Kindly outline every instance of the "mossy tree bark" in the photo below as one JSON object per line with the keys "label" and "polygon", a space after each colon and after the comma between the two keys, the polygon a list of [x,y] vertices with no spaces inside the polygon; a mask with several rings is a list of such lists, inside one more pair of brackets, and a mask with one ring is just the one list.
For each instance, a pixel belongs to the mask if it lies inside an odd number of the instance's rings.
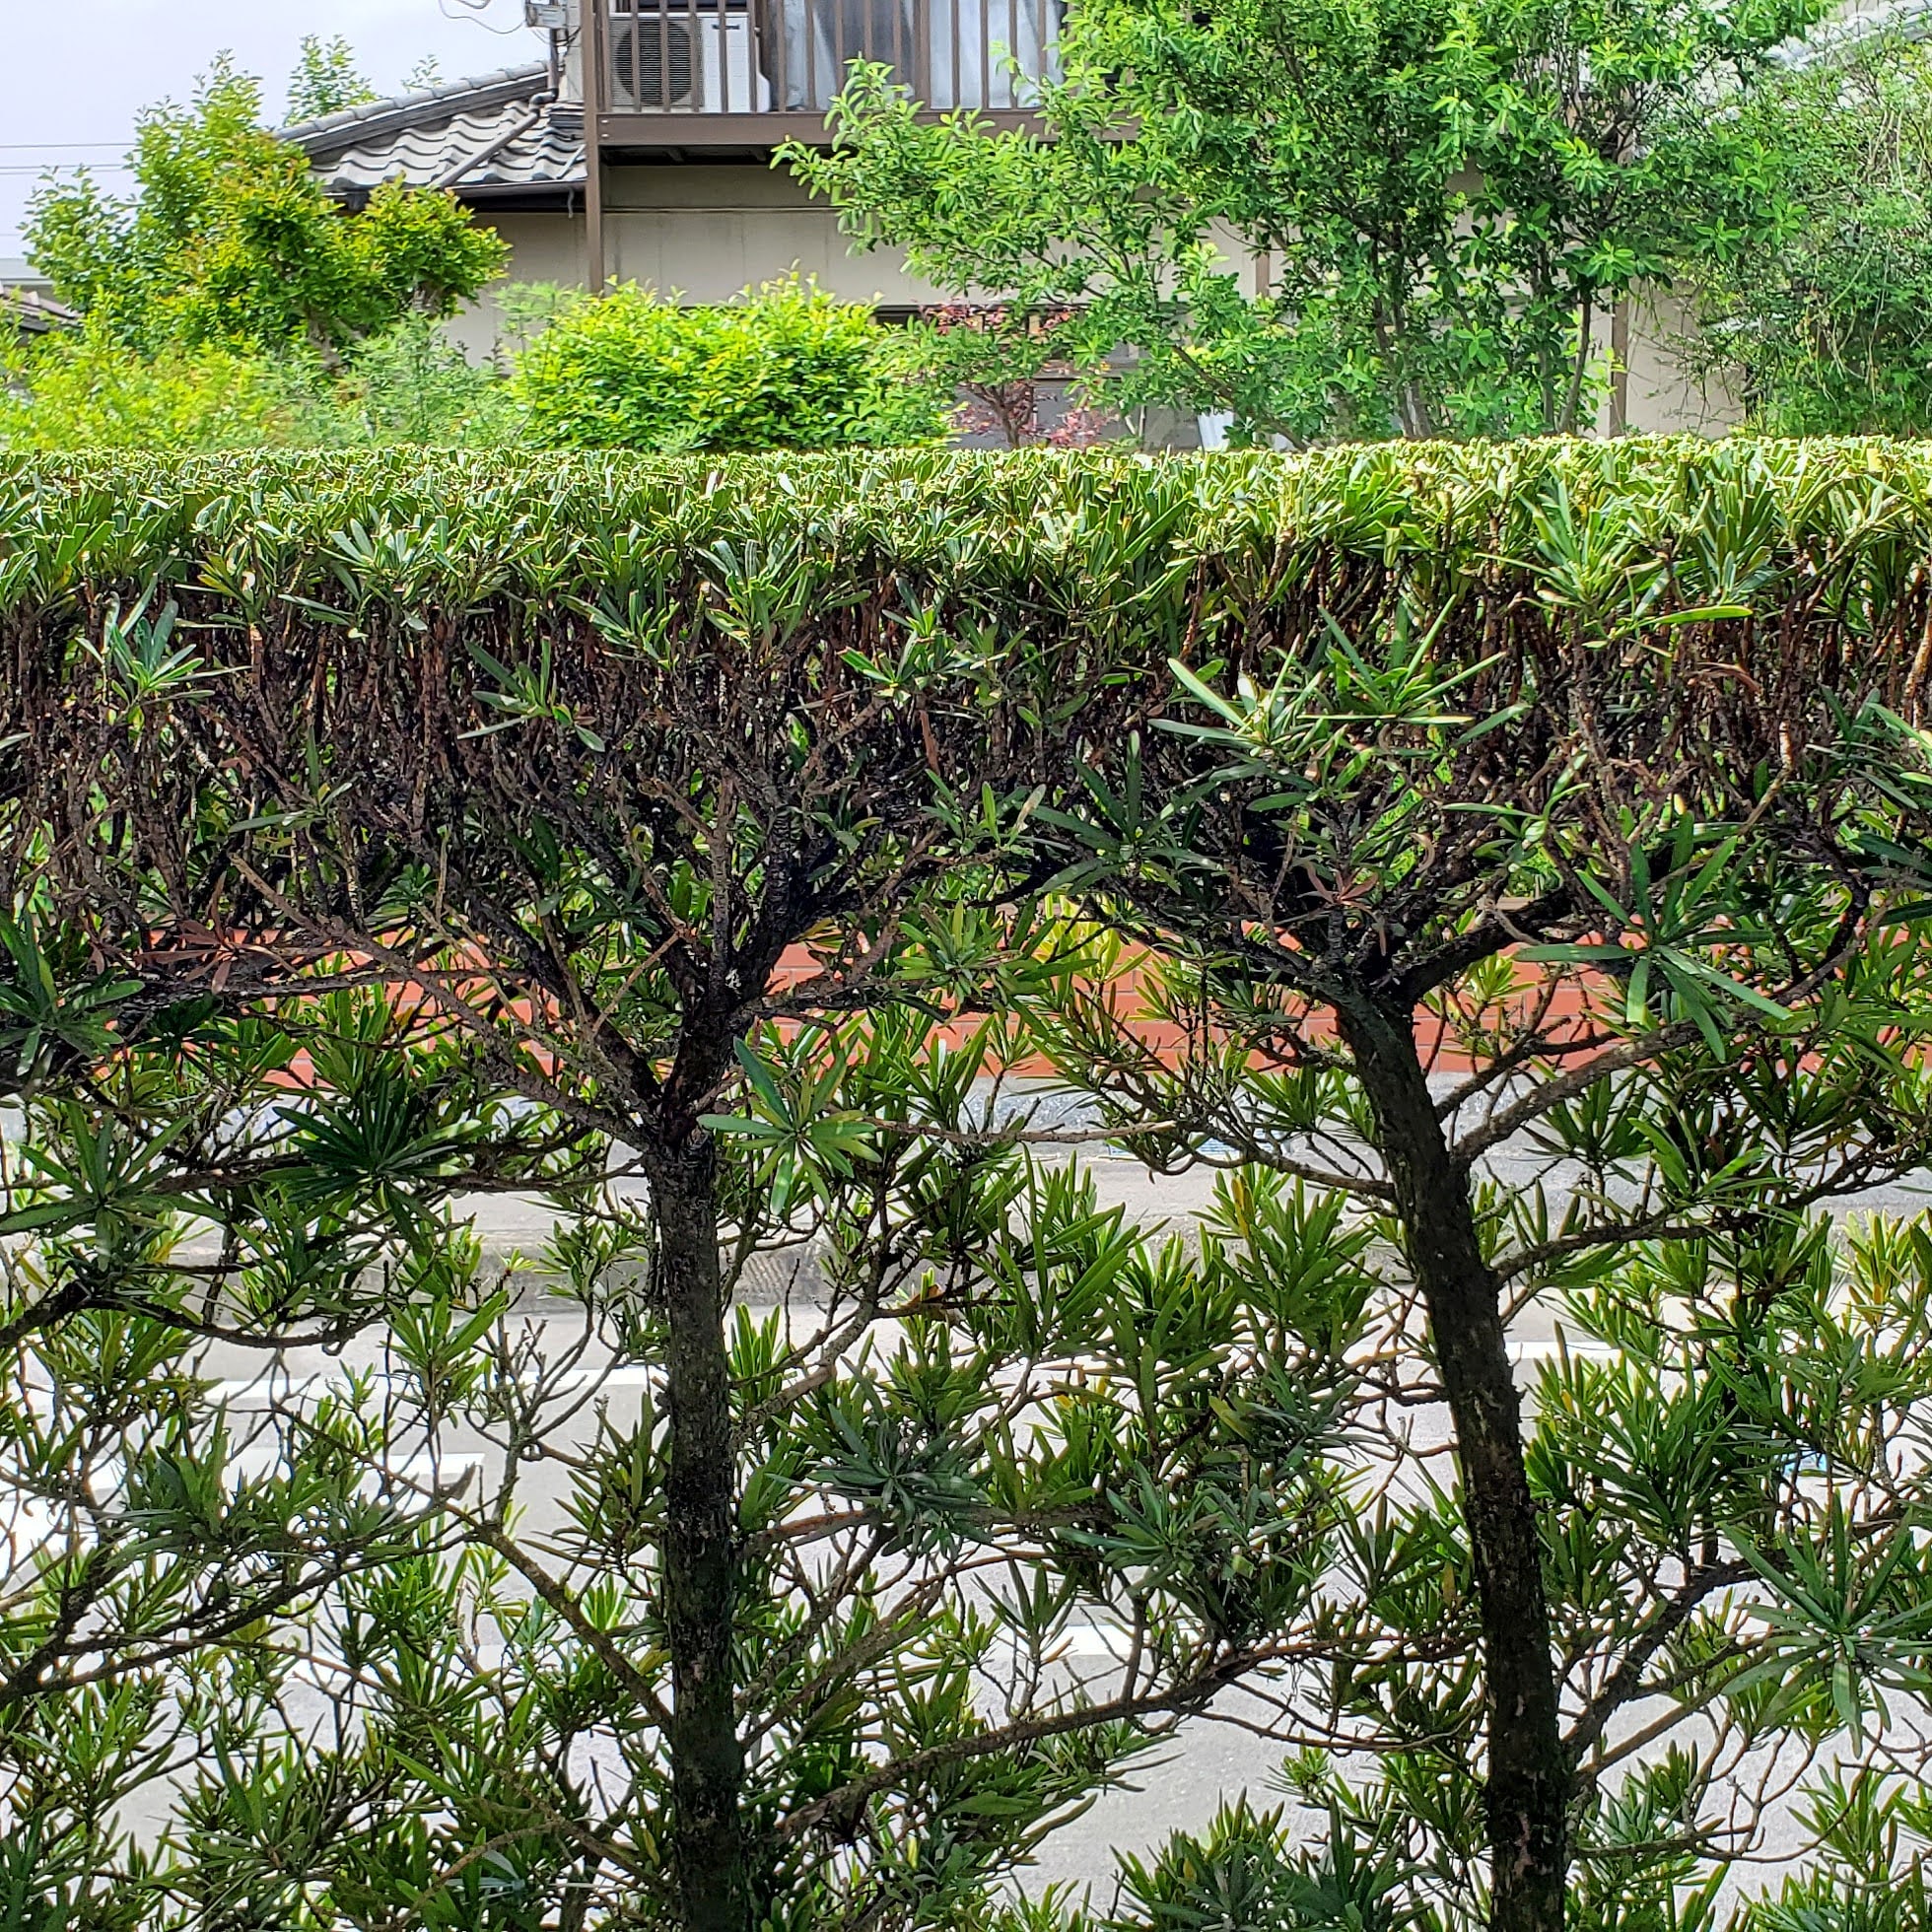
{"label": "mossy tree bark", "polygon": [[736,1724],[733,1638],[736,1593],[737,1507],[730,1378],[724,1332],[715,1152],[702,1136],[652,1167],[658,1280],[668,1327],[665,1373],[669,1443],[662,1597],[673,1683],[671,1756],[675,1872],[684,1932],[745,1932],[750,1912],[741,1806],[744,1759]]}
{"label": "mossy tree bark", "polygon": [[1564,1923],[1568,1853],[1567,1815],[1571,1778],[1564,1747],[1536,1510],[1525,1462],[1520,1403],[1508,1354],[1500,1280],[1483,1256],[1468,1169],[1453,1156],[1416,1050],[1412,1015],[1365,998],[1338,1009],[1371,1112],[1413,1273],[1427,1311],[1434,1354],[1454,1427],[1462,1502],[1477,1581],[1485,1664],[1487,1739],[1485,1809],[1491,1859],[1491,1932],[1559,1932]]}

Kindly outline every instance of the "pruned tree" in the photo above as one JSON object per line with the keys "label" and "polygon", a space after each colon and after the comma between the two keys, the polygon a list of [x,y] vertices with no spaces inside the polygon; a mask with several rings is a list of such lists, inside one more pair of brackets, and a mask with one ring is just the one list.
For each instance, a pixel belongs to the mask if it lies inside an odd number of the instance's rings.
{"label": "pruned tree", "polygon": [[[559,1621],[542,1639],[596,1681],[587,1704],[519,1735],[556,1783],[510,1798],[494,1738],[486,1803],[441,1772],[389,1765],[372,1824],[305,1830],[320,1873],[411,1849],[398,1822],[438,1798],[482,1834],[421,1885],[470,1910],[491,1859],[510,1858],[529,1887],[610,1885],[632,1910],[697,1928],[825,1916],[916,1923],[941,1887],[967,1902],[1151,1734],[1269,1654],[1262,1571],[1301,1547],[1326,1505],[1316,1447],[1346,1367],[1268,1320],[1265,1282],[1200,1301],[1182,1257],[1149,1251],[1071,1179],[1028,1171],[1016,1128],[986,1135],[977,1080],[1000,1065],[998,1025],[933,1058],[931,1027],[1007,1004],[1030,952],[1022,916],[1000,910],[1024,875],[1023,819],[1081,691],[1064,651],[1013,650],[950,536],[958,480],[942,465],[851,472],[802,523],[792,478],[768,472],[742,497],[609,468],[548,472],[561,500],[541,529],[529,519],[530,471],[394,469],[373,503],[362,471],[319,464],[283,470],[276,500],[178,498],[127,534],[142,592],[28,593],[13,715],[26,738],[8,804],[13,891],[116,980],[101,998],[131,1066],[207,1026],[281,1041],[342,988],[422,1022],[501,1135],[513,1120],[567,1163],[554,1192],[576,1225],[552,1265],[586,1310],[570,1381],[457,1282],[445,1315],[484,1357],[397,1423],[412,1440],[460,1424],[486,1438],[501,1474],[472,1501],[436,1497],[439,1530],[482,1552],[474,1572],[432,1582],[449,1674],[474,1662],[456,1636],[523,1591]],[[806,1250],[824,1282],[816,1325],[732,1322],[728,1303],[756,1257]],[[1157,1577],[1103,1676],[1066,1663],[1067,1632],[1151,1562]],[[228,1780],[194,1800],[193,1866],[259,1833],[260,1782]],[[524,1463],[561,1460],[575,1492],[535,1553],[512,1537]],[[1174,1486],[1200,1492],[1203,1532],[1177,1549],[1148,1548],[1144,1502]],[[395,1664],[379,1730],[419,1739],[444,1697]],[[640,1411],[557,1447],[604,1379],[644,1368]],[[375,1655],[363,1600],[339,1593],[319,1612],[323,1654]],[[86,1219],[93,1202],[47,1174],[18,1211]],[[261,1209],[176,1178],[183,1200],[224,1225]],[[591,1732],[623,1760],[584,1789],[567,1767]],[[370,1291],[344,1315],[344,1331],[422,1318]],[[302,1189],[308,1103],[270,1163]],[[637,1198],[588,1194],[583,1163],[610,1158]],[[1227,1360],[1218,1409],[1200,1408],[1199,1351]],[[1015,1675],[997,1711],[974,1688],[999,1653]],[[453,483],[468,497],[462,528],[437,520]],[[62,556],[28,542],[22,564],[58,574]],[[402,1131],[375,1173],[419,1151]],[[1073,617],[1082,593],[1037,581]],[[497,1185],[547,1185],[525,1162]]]}
{"label": "pruned tree", "polygon": [[[1379,1402],[1349,1457],[1377,1510],[1304,1614],[1309,1665],[1280,1694],[1284,1736],[1332,1725],[1335,1750],[1395,1754],[1383,1799],[1335,1823],[1398,1862],[1360,1878],[1512,1929],[1560,1927],[1568,1902],[1615,1900],[1753,1842],[1753,1805],[1714,1825],[1701,1809],[1782,1735],[1860,1746],[1887,1690],[1915,1694],[1928,1619],[1922,1379],[1913,1362],[1928,1287],[1923,1233],[1881,1224],[1845,1243],[1821,1210],[1923,1167],[1932,1148],[1925,938],[1928,779],[1920,572],[1907,537],[1852,559],[1756,475],[1687,460],[1688,497],[1555,481],[1506,521],[1489,562],[1438,576],[1434,531],[1394,535],[1383,558],[1283,555],[1266,577],[1203,586],[1168,682],[1138,685],[1088,745],[1083,798],[1047,818],[1069,862],[1062,881],[1141,953],[1143,992],[1124,993],[1119,937],[1061,988],[1045,1025],[1056,1066],[1153,1166],[1260,1169],[1376,1232],[1374,1280],[1343,1345]],[[1364,1669],[1335,1626],[1346,1602],[1412,1631],[1401,1669]],[[1455,1458],[1453,1510],[1411,1418],[1440,1407]],[[1142,1038],[1148,1013],[1181,1030],[1182,1050]],[[1519,1386],[1520,1349],[1559,1338]],[[1682,1756],[1651,1763],[1633,1755],[1683,1735]],[[1424,1583],[1417,1553],[1461,1580]],[[1486,1849],[1486,1903],[1469,1877]]]}

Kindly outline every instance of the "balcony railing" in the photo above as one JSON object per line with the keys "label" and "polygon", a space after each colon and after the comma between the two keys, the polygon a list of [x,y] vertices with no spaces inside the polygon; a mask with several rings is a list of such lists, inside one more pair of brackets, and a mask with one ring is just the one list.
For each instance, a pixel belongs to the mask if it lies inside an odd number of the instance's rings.
{"label": "balcony railing", "polygon": [[902,87],[932,111],[964,106],[1000,114],[1025,114],[1036,104],[1039,80],[1055,72],[1062,0],[599,0],[599,114],[636,134],[660,121],[649,136],[668,144],[703,141],[707,123],[768,117],[771,138],[821,124],[854,60],[882,63]]}

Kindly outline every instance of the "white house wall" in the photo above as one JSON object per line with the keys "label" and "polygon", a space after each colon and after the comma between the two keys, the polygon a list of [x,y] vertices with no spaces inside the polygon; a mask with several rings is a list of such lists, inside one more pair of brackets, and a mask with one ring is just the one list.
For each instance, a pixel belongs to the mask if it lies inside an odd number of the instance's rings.
{"label": "white house wall", "polygon": [[[504,280],[508,284],[553,284],[565,287],[582,287],[586,279],[586,240],[583,216],[550,212],[502,214],[494,217],[479,212],[479,222],[495,231],[512,248],[511,258]],[[493,293],[487,290],[479,301],[466,306],[448,326],[448,333],[475,360],[485,360],[497,349],[500,337],[500,311]]]}
{"label": "white house wall", "polygon": [[[898,250],[853,255],[828,204],[812,201],[800,182],[760,165],[687,165],[614,168],[606,170],[605,245],[610,275],[696,303],[725,303],[748,287],[798,271],[845,299],[883,307],[914,308],[947,299],[906,272]],[[509,242],[513,251],[505,281],[582,287],[586,278],[586,246],[584,218],[556,213],[490,214],[480,207],[477,218]],[[488,292],[453,320],[448,331],[474,358],[491,354],[499,340],[499,306]]]}
{"label": "white house wall", "polygon": [[1687,330],[1682,307],[1667,293],[1632,303],[1626,355],[1627,373],[1626,428],[1630,433],[1721,435],[1739,426],[1744,414],[1738,399],[1720,382],[1695,381],[1688,378],[1678,358],[1674,342]]}

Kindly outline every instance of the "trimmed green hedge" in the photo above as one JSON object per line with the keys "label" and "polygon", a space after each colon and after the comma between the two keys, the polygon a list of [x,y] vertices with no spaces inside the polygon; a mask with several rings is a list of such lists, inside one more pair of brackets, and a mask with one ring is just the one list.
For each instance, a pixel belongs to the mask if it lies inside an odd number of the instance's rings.
{"label": "trimmed green hedge", "polygon": [[[1118,663],[1206,657],[1312,631],[1330,614],[1354,633],[1399,600],[1446,622],[1437,649],[1492,651],[1502,635],[1644,645],[1668,679],[1700,663],[1742,667],[1724,701],[1857,689],[1912,716],[1925,699],[1932,445],[1676,441],[1349,448],[1292,457],[1145,458],[1102,452],[915,452],[757,458],[334,454],[156,459],[81,456],[0,464],[0,616],[19,650],[54,611],[102,610],[102,597],[178,599],[197,622],[247,625],[294,645],[322,626],[337,650],[469,629],[505,645],[582,627],[617,643],[670,625],[692,643],[720,640],[747,592],[764,622],[840,638],[934,612],[958,635],[1064,648],[1080,639]],[[13,715],[26,660],[17,656],[5,713]],[[73,633],[64,619],[40,636],[42,649]]]}
{"label": "trimmed green hedge", "polygon": [[1680,439],[1485,446],[1386,445],[1290,456],[1145,457],[1103,452],[895,452],[749,458],[330,452],[154,459],[90,454],[0,460],[0,607],[40,604],[89,585],[149,580],[213,588],[234,564],[465,606],[500,595],[524,603],[606,588],[672,564],[716,576],[718,541],[798,542],[823,580],[856,579],[889,563],[994,599],[1033,579],[1074,572],[1089,591],[1105,577],[1138,593],[1205,565],[1228,609],[1298,596],[1345,563],[1440,600],[1471,584],[1516,575],[1561,600],[1577,593],[1636,617],[1665,578],[1660,609],[1744,601],[1761,613],[1790,593],[1814,613],[1871,623],[1916,584],[1932,534],[1932,445],[1850,441],[1799,443]]}
{"label": "trimmed green hedge", "polygon": [[[764,1227],[794,1240],[792,1175],[838,1208],[856,1261],[898,1213],[946,1269],[973,1264],[969,1196],[898,1167],[858,1179],[849,1152],[875,1134],[891,1158],[968,1120],[966,1092],[903,1100],[935,1017],[990,1012],[1023,1022],[1102,1112],[1154,1159],[1243,1149],[1296,1187],[1294,1214],[1257,1242],[1328,1245],[1301,1208],[1309,1136],[1373,1152],[1382,1175],[1311,1171],[1399,1236],[1380,1364],[1406,1352],[1418,1299],[1434,1359],[1402,1389],[1362,1386],[1366,1404],[1447,1401],[1467,1500],[1457,1530],[1432,1489],[1393,1532],[1379,1514],[1350,1549],[1360,1617],[1336,1614],[1332,1421],[1271,1340],[1265,1412],[1198,1449],[1227,1411],[1201,1364],[1223,1359],[1214,1335],[1188,1324],[1245,1304],[1175,1275],[1130,1387],[1157,1464],[1118,1462],[1111,1418],[1042,1486],[989,1480],[1032,1550],[1043,1523],[1073,1525],[1073,1595],[1151,1587],[1182,1609],[1117,1716],[1199,1708],[1248,1669],[1302,1658],[1352,1721],[1389,1701],[1391,1732],[1453,1770],[1486,1727],[1486,1789],[1425,1767],[1432,1821],[1453,1793],[1459,1858],[1484,1816],[1498,1868],[1535,1845],[1545,1894],[1562,1883],[1572,1812],[1600,1835],[1616,1794],[1575,1805],[1560,1649],[1572,1682],[1622,1689],[1580,1718],[1584,1751],[1622,1699],[1711,1694],[1698,1633],[1681,1688],[1644,1674],[1697,1596],[1664,1596],[1688,1540],[1745,1524],[1760,1552],[1777,1495],[1800,1580],[1865,1547],[1877,1575],[1831,1600],[1869,1605],[1878,1683],[1915,1655],[1920,1525],[1889,1477],[1852,1483],[1884,1517],[1828,1514],[1788,1478],[1837,1380],[1779,1385],[1789,1341],[1819,1327],[1814,1303],[1766,1313],[1811,1265],[1798,1220],[1830,1196],[1917,1170],[1927,1151],[1931,460],[1916,447],[1646,444],[1331,452],[1305,459],[899,455],[728,463],[333,457],[172,466],[78,460],[11,471],[0,497],[0,860],[83,1001],[63,1010],[43,949],[22,969],[0,1031],[16,1079],[114,1047],[192,1061],[193,1027],[311,1008],[319,986],[356,978],[428,989],[466,1093],[514,1094],[557,1124],[555,1143],[633,1149],[651,1201],[667,1414],[661,1651],[679,1688],[668,1745],[674,1864],[681,1879],[766,1862],[772,1894],[856,1893],[878,1827],[926,1849],[1062,1812],[1109,1761],[1037,1756],[1045,1729],[973,1736],[977,1706],[896,1681],[875,1723],[846,1662],[816,1664],[800,1718],[788,1664],[743,1684],[746,1634],[790,1656],[783,1571],[729,1553],[736,1519],[786,1522],[822,1464],[740,1432],[724,1316],[724,1245]],[[1545,1379],[1534,1438],[1519,1426],[1508,1312],[1528,1292],[1607,1282],[1599,1335],[1658,1330],[1633,1436]],[[924,1367],[892,1459],[838,1479],[874,1556],[951,1548],[966,1517]],[[959,1299],[909,1304],[997,1319],[1001,1361],[1051,1354],[1087,1366],[1059,1244]],[[1346,1365],[1364,1249],[1271,1285],[1265,1324]],[[1166,949],[1165,1009],[1194,1027],[1186,1066],[1154,1066],[1103,997],[1116,941]],[[1560,1227],[1540,1188],[1492,1198],[1474,1163],[1536,1122],[1551,1159],[1641,1174],[1635,1210],[1618,1188],[1580,1189]],[[1730,1686],[1810,1670],[1815,1701],[1766,1719],[1800,1728],[1837,1699],[1844,1632],[1833,1617],[1810,1653],[1779,1622]],[[456,1179],[456,1141],[382,1129],[335,1162],[359,1189]],[[1638,1249],[1770,1227],[1736,1275],[1747,1323]],[[1451,1142],[1427,1074],[1446,1039],[1480,1119]],[[1679,1413],[1660,1392],[1690,1378],[1661,1310],[1684,1285],[1701,1384]],[[880,1074],[847,1061],[832,1026],[881,1016]],[[967,1682],[991,1652],[922,1611]],[[739,1694],[783,1749],[739,1759]],[[615,1559],[627,1589],[647,1546],[623,1504]],[[1081,907],[1106,941],[1070,953],[1061,905]],[[1284,1501],[1274,1464],[1286,1442],[1315,1506]],[[993,1805],[954,1773],[1006,1754]],[[739,1393],[766,1387],[771,1357],[741,1351]],[[1142,1515],[1139,1498],[1175,1495],[1199,1517]],[[820,970],[774,991],[795,947]],[[1702,1560],[1696,1590],[1752,1573]]]}

